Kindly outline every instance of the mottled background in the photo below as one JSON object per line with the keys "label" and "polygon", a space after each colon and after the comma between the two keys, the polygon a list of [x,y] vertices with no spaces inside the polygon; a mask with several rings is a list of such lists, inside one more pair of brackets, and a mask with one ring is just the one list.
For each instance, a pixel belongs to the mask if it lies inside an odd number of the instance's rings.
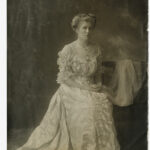
{"label": "mottled background", "polygon": [[[103,55],[105,61],[115,61],[128,58],[140,62],[147,62],[147,0],[35,0],[8,0],[8,48],[8,149],[13,150],[16,145],[20,145],[24,143],[33,128],[38,125],[44,114],[48,106],[51,97],[58,87],[55,80],[58,69],[56,62],[58,50],[61,50],[64,45],[74,40],[75,36],[71,28],[70,23],[73,16],[78,13],[84,12],[97,14],[97,25],[95,31],[95,35],[94,39],[103,47]],[[146,150],[147,100],[147,81],[145,80],[139,94],[134,101],[134,105],[122,108],[114,106],[114,113],[119,139],[122,146],[122,150]]]}

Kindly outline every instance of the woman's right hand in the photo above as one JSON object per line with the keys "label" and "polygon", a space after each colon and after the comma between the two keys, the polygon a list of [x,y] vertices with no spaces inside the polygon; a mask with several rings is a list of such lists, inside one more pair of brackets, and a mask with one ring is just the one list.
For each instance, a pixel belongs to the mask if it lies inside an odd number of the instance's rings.
{"label": "woman's right hand", "polygon": [[100,91],[102,86],[100,82],[99,84],[90,84],[86,86],[85,85],[85,89],[96,92]]}

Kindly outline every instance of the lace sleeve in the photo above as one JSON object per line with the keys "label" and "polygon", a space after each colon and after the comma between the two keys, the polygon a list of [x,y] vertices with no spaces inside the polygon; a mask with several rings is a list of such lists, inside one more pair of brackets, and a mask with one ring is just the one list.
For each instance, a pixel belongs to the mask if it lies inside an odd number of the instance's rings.
{"label": "lace sleeve", "polygon": [[58,54],[58,58],[57,63],[59,67],[59,71],[57,77],[57,83],[62,84],[60,83],[64,83],[68,78],[70,78],[73,74],[71,67],[71,63],[72,59],[71,58],[71,54],[70,50],[68,46],[64,46],[64,47]]}
{"label": "lace sleeve", "polygon": [[102,82],[102,75],[103,71],[102,64],[102,53],[101,48],[98,48],[99,54],[97,58],[97,70],[95,76],[95,82],[97,83]]}

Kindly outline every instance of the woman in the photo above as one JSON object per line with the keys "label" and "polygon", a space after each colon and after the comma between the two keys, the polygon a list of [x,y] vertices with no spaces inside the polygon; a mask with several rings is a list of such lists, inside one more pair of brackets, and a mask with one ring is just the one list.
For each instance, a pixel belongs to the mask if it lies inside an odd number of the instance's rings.
{"label": "woman", "polygon": [[72,23],[72,29],[76,32],[77,36],[77,40],[69,44],[65,45],[63,49],[59,53],[58,63],[60,72],[59,70],[57,81],[61,85],[51,99],[48,109],[43,119],[40,124],[33,132],[25,145],[17,150],[119,150],[120,148],[117,140],[112,113],[112,104],[107,95],[106,92],[103,92],[103,87],[101,83],[101,49],[95,44],[91,42],[91,35],[96,23],[96,19],[94,15],[90,14],[79,14],[73,18]]}

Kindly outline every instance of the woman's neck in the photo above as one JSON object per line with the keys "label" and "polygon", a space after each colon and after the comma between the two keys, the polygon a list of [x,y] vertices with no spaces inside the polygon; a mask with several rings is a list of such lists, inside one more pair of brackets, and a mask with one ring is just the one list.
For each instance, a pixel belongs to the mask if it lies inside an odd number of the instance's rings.
{"label": "woman's neck", "polygon": [[77,43],[81,46],[83,47],[87,47],[89,44],[90,46],[90,44],[89,40],[87,40],[77,39]]}

